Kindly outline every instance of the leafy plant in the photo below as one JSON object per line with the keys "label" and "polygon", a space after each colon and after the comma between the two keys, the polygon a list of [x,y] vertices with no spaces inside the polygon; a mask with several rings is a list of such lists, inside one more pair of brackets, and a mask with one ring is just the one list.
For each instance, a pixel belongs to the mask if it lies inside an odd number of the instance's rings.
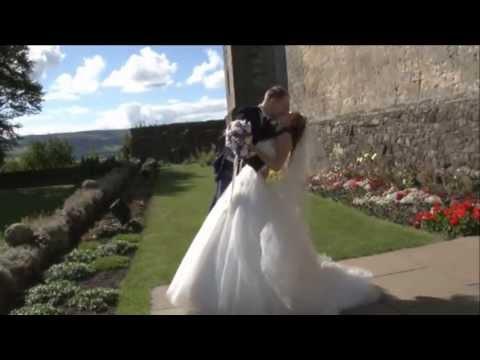
{"label": "leafy plant", "polygon": [[45,304],[53,306],[58,306],[63,304],[69,298],[73,296],[78,292],[80,288],[73,283],[69,281],[63,280],[59,280],[46,284],[39,285],[32,288],[28,291],[26,295],[25,302],[27,306],[32,306],[36,304]]}
{"label": "leafy plant", "polygon": [[81,250],[95,250],[103,244],[97,241],[82,241],[79,246],[78,249]]}
{"label": "leafy plant", "polygon": [[129,263],[129,258],[125,256],[111,255],[112,256],[101,257],[96,259],[92,264],[96,271],[107,271],[119,269],[128,267]]}
{"label": "leafy plant", "polygon": [[188,164],[197,163],[202,166],[211,166],[215,160],[216,156],[215,148],[213,147],[208,151],[203,150],[199,151],[195,151],[195,153],[191,155],[186,159],[185,158],[184,164]]}
{"label": "leafy plant", "polygon": [[96,249],[75,249],[65,257],[65,260],[69,262],[90,263],[97,259],[98,255]]}
{"label": "leafy plant", "polygon": [[73,148],[67,141],[56,138],[52,138],[44,142],[33,142],[26,151],[20,155],[21,162],[26,170],[38,170],[67,167],[74,164]]}
{"label": "leafy plant", "polygon": [[141,235],[137,234],[120,234],[115,237],[115,240],[119,240],[124,241],[135,244],[138,244],[141,240]]}
{"label": "leafy plant", "polygon": [[47,304],[34,304],[36,305],[26,306],[22,307],[11,312],[10,311],[10,315],[28,315],[26,316],[35,315],[64,315],[63,311],[51,305]]}
{"label": "leafy plant", "polygon": [[135,251],[138,247],[138,245],[124,240],[113,240],[111,242],[101,246],[97,250],[97,254],[100,256],[123,255],[128,255]]}
{"label": "leafy plant", "polygon": [[95,273],[95,269],[91,265],[83,263],[77,262],[64,262],[64,263],[53,265],[45,274],[45,280],[47,283],[52,282],[58,280],[65,280],[76,281],[85,279],[90,277]]}
{"label": "leafy plant", "polygon": [[5,160],[4,164],[1,168],[1,172],[5,173],[12,172],[19,172],[25,170],[25,166],[20,158],[12,158],[14,159],[9,159]]}
{"label": "leafy plant", "polygon": [[96,288],[92,289],[82,290],[79,292],[67,302],[67,306],[82,311],[99,312],[103,312],[107,310],[109,306],[115,305],[118,299],[118,290],[106,288]]}

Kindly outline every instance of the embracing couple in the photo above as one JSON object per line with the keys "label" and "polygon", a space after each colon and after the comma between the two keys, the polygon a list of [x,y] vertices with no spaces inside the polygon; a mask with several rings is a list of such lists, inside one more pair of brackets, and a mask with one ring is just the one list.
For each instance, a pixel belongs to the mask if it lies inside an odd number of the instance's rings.
{"label": "embracing couple", "polygon": [[[248,122],[252,137],[248,145],[248,156],[235,174],[235,153],[229,142],[214,164],[217,187],[208,215],[194,238],[167,291],[167,296],[174,305],[188,309],[194,313],[202,314],[337,314],[344,309],[377,301],[381,293],[370,281],[371,273],[365,270],[337,264],[327,257],[318,255],[313,245],[303,213],[303,202],[308,158],[306,150],[306,119],[299,113],[290,113],[289,108],[289,95],[286,89],[276,85],[267,91],[261,104],[232,112],[231,119]],[[273,182],[266,179],[270,170],[280,172],[280,179]]]}

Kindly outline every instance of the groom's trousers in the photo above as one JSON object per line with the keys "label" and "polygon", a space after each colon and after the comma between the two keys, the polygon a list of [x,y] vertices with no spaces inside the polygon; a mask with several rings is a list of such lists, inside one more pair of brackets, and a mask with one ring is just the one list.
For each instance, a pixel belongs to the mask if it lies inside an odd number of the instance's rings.
{"label": "groom's trousers", "polygon": [[210,206],[209,211],[213,208],[218,200],[231,182],[233,175],[233,164],[230,160],[226,159],[222,153],[216,160],[213,165],[215,174],[216,190],[212,202]]}

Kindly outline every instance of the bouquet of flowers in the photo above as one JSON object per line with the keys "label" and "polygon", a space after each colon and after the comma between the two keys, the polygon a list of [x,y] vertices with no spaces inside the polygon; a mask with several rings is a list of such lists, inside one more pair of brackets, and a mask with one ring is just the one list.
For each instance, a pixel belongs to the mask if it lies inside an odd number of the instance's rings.
{"label": "bouquet of flowers", "polygon": [[252,143],[252,134],[251,125],[248,121],[244,120],[233,120],[229,125],[226,131],[226,147],[232,150],[233,154],[240,159],[246,159],[251,155],[250,146]]}

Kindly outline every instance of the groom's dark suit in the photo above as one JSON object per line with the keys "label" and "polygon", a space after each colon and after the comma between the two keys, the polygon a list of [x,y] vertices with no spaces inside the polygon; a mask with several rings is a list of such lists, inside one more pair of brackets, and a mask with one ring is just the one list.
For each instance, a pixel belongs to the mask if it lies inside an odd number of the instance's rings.
{"label": "groom's dark suit", "polygon": [[[250,122],[252,131],[252,142],[255,144],[260,141],[275,137],[277,134],[276,128],[271,119],[268,118],[263,112],[260,107],[256,106],[254,107],[245,107],[237,110],[233,110],[229,117],[233,120],[242,119],[249,121]],[[233,162],[234,156],[232,152],[228,147],[224,147],[224,148],[213,164],[215,172],[215,180],[217,184],[217,189],[211,204],[210,211],[232,180],[233,172]],[[256,154],[252,157],[246,159],[244,163],[259,171],[265,164]]]}

